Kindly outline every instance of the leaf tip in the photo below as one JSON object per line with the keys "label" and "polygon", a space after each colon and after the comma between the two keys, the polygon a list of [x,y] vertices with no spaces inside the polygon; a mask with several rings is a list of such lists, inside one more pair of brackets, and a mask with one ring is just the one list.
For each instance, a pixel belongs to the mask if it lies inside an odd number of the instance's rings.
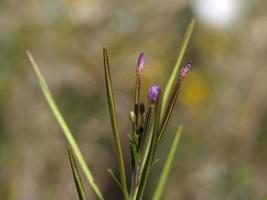
{"label": "leaf tip", "polygon": [[28,58],[31,63],[34,63],[34,59],[30,51],[28,50],[29,49],[25,50],[25,52]]}

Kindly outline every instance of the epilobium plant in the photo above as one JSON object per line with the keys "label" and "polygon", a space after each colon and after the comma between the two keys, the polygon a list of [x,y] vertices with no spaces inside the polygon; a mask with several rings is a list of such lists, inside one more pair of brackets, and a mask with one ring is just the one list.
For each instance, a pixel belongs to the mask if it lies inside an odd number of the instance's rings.
{"label": "epilobium plant", "polygon": [[[180,89],[182,83],[191,67],[191,62],[186,63],[179,71],[182,60],[194,27],[194,20],[192,20],[185,33],[182,43],[182,47],[172,73],[164,88],[156,84],[151,86],[147,94],[147,102],[140,102],[141,83],[142,75],[145,70],[145,55],[141,52],[136,64],[136,72],[135,95],[133,109],[130,113],[129,116],[132,129],[129,135],[129,145],[131,156],[131,166],[125,166],[121,145],[115,106],[114,101],[108,52],[106,48],[103,48],[103,53],[105,82],[109,112],[113,136],[117,158],[117,162],[119,173],[117,176],[110,168],[108,171],[120,188],[125,200],[142,200],[147,183],[148,176],[154,161],[156,152],[160,146],[161,139],[166,133],[166,128],[170,120]],[[86,193],[79,174],[78,165],[85,176],[94,193],[96,198],[100,200],[104,200],[104,197],[93,177],[71,132],[61,114],[41,73],[38,66],[28,50],[27,55],[31,63],[45,97],[52,111],[61,127],[70,147],[68,150],[70,162],[74,178],[75,183],[80,200],[86,200]],[[179,126],[174,137],[171,147],[166,160],[163,166],[162,172],[151,199],[156,200],[161,199],[170,169],[183,127]],[[128,181],[125,173],[126,167],[131,169],[131,177],[128,177]],[[75,160],[79,161],[77,165]],[[127,182],[130,182],[129,188]]]}

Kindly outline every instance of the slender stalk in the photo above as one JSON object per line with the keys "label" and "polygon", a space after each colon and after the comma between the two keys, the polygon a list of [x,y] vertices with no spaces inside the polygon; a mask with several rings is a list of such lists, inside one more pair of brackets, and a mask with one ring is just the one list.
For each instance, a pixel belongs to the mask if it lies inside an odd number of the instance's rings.
{"label": "slender stalk", "polygon": [[118,185],[122,192],[123,192],[122,187],[118,178],[112,170],[113,169],[109,169],[107,170],[108,172],[111,176],[117,185]]}
{"label": "slender stalk", "polygon": [[[140,181],[142,175],[145,167],[146,162],[148,158],[150,148],[152,143],[153,132],[153,127],[152,127],[149,132],[149,133],[145,142],[144,148],[141,153],[141,160],[138,172],[137,173],[137,180],[139,181],[133,191],[132,189],[131,195],[133,200],[137,200],[137,194],[139,189]],[[152,124],[154,124],[155,119],[153,119]]]}
{"label": "slender stalk", "polygon": [[143,132],[140,138],[139,147],[139,151],[141,154],[144,147],[144,142],[147,136],[147,131],[151,117],[152,109],[152,105],[149,105],[147,110],[144,123],[144,127]]}
{"label": "slender stalk", "polygon": [[97,185],[83,157],[78,145],[77,144],[69,128],[66,123],[57,106],[47,85],[44,78],[39,69],[39,68],[30,52],[26,50],[26,53],[34,71],[37,77],[43,93],[58,123],[63,131],[64,134],[71,148],[79,163],[84,174],[96,197],[100,200],[104,200],[104,198]]}
{"label": "slender stalk", "polygon": [[79,171],[74,158],[73,153],[70,147],[68,150],[69,159],[73,175],[75,183],[75,184],[79,197],[80,200],[86,200],[86,198],[83,183],[82,185],[82,181],[80,176]]}
{"label": "slender stalk", "polygon": [[135,92],[135,106],[137,104],[138,105],[139,104],[140,94],[140,85],[141,81],[140,74],[137,73],[136,76]]}
{"label": "slender stalk", "polygon": [[140,97],[140,86],[141,80],[140,75],[138,72],[136,75],[135,93],[135,98],[134,109],[136,117],[136,127],[135,132],[132,133],[138,135],[139,138],[139,116],[140,104],[139,106],[140,100],[139,101]]}
{"label": "slender stalk", "polygon": [[[190,39],[194,28],[195,23],[195,19],[192,19],[190,23],[187,28],[182,40],[182,44],[181,49],[178,56],[176,63],[170,76],[164,90],[162,102],[161,113],[163,114],[165,111],[170,94],[173,87],[175,83],[176,77],[178,77],[179,69],[183,58],[188,45]],[[162,116],[161,117],[162,119]]]}
{"label": "slender stalk", "polygon": [[112,85],[111,78],[109,63],[107,48],[103,48],[104,69],[105,75],[105,79],[106,89],[108,101],[110,116],[111,123],[113,132],[113,138],[114,140],[117,157],[118,167],[119,168],[120,180],[122,187],[123,192],[125,199],[128,199],[128,193],[126,177],[124,162],[121,146],[119,136],[118,126],[117,121],[115,107],[112,89]]}
{"label": "slender stalk", "polygon": [[[140,57],[139,57],[137,65],[136,77],[135,88],[134,95],[135,93],[134,105],[135,121],[135,125],[134,125],[132,138],[137,138],[137,140],[135,144],[134,144],[137,151],[136,153],[138,154],[139,152],[140,140],[142,136],[140,132],[139,131],[139,118],[140,112],[139,114],[140,108],[140,94],[141,78],[141,74],[138,68],[139,67]],[[137,187],[138,181],[139,163],[139,159],[137,160],[134,158],[133,157],[133,146],[131,146],[132,157],[135,161],[133,165],[132,166],[132,178],[131,182],[130,193],[134,190],[135,187]],[[141,119],[142,121],[142,117],[141,115]],[[137,155],[138,157],[140,156],[138,155]]]}
{"label": "slender stalk", "polygon": [[168,176],[169,175],[171,166],[173,162],[178,144],[179,143],[182,130],[182,126],[179,126],[179,128],[177,130],[172,143],[171,148],[169,152],[166,160],[164,164],[160,178],[153,195],[152,198],[152,200],[160,200],[162,196],[167,180]]}
{"label": "slender stalk", "polygon": [[176,82],[175,87],[172,93],[168,103],[167,105],[168,105],[164,114],[162,120],[159,131],[158,143],[160,142],[164,134],[169,121],[175,105],[176,103],[177,98],[180,90],[181,84],[182,81],[178,78]]}
{"label": "slender stalk", "polygon": [[154,157],[156,150],[157,143],[158,137],[158,130],[160,117],[161,99],[159,98],[156,105],[155,116],[155,118],[153,128],[153,133],[151,141],[151,143],[147,158],[146,159],[144,168],[142,172],[141,179],[136,198],[138,200],[142,199],[142,198],[145,188],[147,180]]}
{"label": "slender stalk", "polygon": [[[140,162],[133,173],[134,175],[134,179],[136,184],[132,184],[131,189],[131,195],[132,199],[135,199],[137,194],[138,189],[140,180],[140,176],[142,173],[146,159],[148,154],[148,150],[150,145],[149,139],[149,135],[147,135],[147,130],[149,126],[149,123],[151,118],[151,114],[154,106],[150,105],[149,105],[146,113],[144,125],[144,129],[142,135],[139,136],[142,136],[139,142],[140,145],[139,148]],[[147,149],[144,149],[145,148]]]}

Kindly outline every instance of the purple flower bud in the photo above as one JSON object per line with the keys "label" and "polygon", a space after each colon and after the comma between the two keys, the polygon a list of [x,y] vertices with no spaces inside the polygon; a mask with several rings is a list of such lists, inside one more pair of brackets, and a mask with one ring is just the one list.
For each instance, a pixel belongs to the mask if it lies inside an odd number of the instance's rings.
{"label": "purple flower bud", "polygon": [[143,72],[144,68],[145,60],[144,53],[140,53],[139,57],[137,62],[136,71],[137,74],[141,74]]}
{"label": "purple flower bud", "polygon": [[149,103],[155,103],[157,101],[159,93],[160,93],[161,89],[159,85],[152,85],[149,89],[148,95],[148,99]]}
{"label": "purple flower bud", "polygon": [[191,67],[191,62],[187,62],[184,66],[180,71],[179,78],[181,80],[183,80],[186,76]]}

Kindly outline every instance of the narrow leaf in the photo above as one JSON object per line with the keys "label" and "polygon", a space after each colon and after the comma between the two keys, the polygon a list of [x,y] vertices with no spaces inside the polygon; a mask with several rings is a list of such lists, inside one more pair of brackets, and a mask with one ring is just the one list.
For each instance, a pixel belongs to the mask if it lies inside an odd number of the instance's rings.
{"label": "narrow leaf", "polygon": [[143,194],[145,189],[148,177],[154,158],[154,156],[156,152],[158,135],[157,136],[158,132],[160,114],[161,102],[161,98],[159,98],[156,105],[155,114],[155,118],[153,126],[153,134],[151,140],[151,142],[148,153],[145,163],[141,178],[140,185],[137,192],[136,198],[137,200],[142,199]]}
{"label": "narrow leaf", "polygon": [[154,160],[151,166],[151,168],[155,166],[160,160],[161,159],[157,159],[155,160]]}
{"label": "narrow leaf", "polygon": [[[154,106],[149,106],[148,111],[146,118],[144,133],[145,134],[145,138],[143,142],[142,147],[143,148],[140,153],[141,159],[140,166],[137,174],[138,174],[137,180],[140,180],[143,173],[148,156],[150,147],[151,145],[153,134],[153,128],[155,119],[151,116],[154,111]],[[137,199],[137,195],[139,188],[139,184],[138,184],[131,193],[132,193],[132,199],[135,200]],[[151,123],[151,127],[150,125]]]}
{"label": "narrow leaf", "polygon": [[160,143],[161,140],[164,134],[169,121],[175,105],[176,103],[177,98],[180,90],[181,84],[181,80],[177,78],[177,80],[174,88],[172,92],[168,102],[167,105],[166,110],[162,118],[162,120],[159,131],[158,143]]}
{"label": "narrow leaf", "polygon": [[126,177],[124,163],[119,136],[118,126],[117,121],[115,107],[113,95],[111,77],[109,64],[108,53],[106,48],[103,48],[104,71],[105,73],[105,82],[107,95],[109,110],[111,123],[112,127],[113,135],[117,157],[118,166],[119,170],[120,178],[120,182],[122,186],[125,198],[128,198],[128,194]]}
{"label": "narrow leaf", "polygon": [[73,153],[70,147],[68,150],[69,159],[72,170],[73,175],[76,187],[79,197],[80,200],[86,200],[86,198],[83,184],[82,183],[82,182],[76,162],[74,158]]}
{"label": "narrow leaf", "polygon": [[88,182],[91,187],[97,198],[97,199],[102,200],[104,199],[103,196],[95,182],[95,181],[83,157],[78,145],[77,144],[71,132],[66,123],[57,106],[47,85],[43,76],[40,71],[38,66],[33,57],[29,51],[26,51],[26,53],[34,71],[36,75],[40,85],[43,93],[52,111],[66,138],[74,154],[75,155]]}
{"label": "narrow leaf", "polygon": [[186,50],[190,39],[194,28],[195,23],[195,19],[192,19],[186,30],[186,31],[183,37],[181,49],[178,56],[176,63],[170,76],[164,90],[162,103],[161,112],[163,114],[166,108],[169,97],[172,89],[175,83],[175,81],[178,76],[180,66]]}
{"label": "narrow leaf", "polygon": [[163,167],[163,169],[158,183],[154,192],[152,200],[160,200],[162,196],[167,180],[168,176],[169,175],[171,166],[173,162],[180,138],[182,130],[182,126],[180,126],[177,130],[176,135],[175,133],[174,139],[172,143],[171,148],[168,154],[167,158]]}
{"label": "narrow leaf", "polygon": [[144,123],[143,132],[140,138],[139,147],[139,151],[141,155],[143,153],[143,149],[146,147],[144,145],[149,142],[146,142],[148,137],[148,133],[147,132],[149,131],[147,131],[149,127],[151,117],[152,107],[151,105],[148,105],[148,107],[145,118]]}
{"label": "narrow leaf", "polygon": [[108,172],[114,180],[119,187],[122,191],[123,192],[122,186],[121,185],[119,179],[112,170],[113,169],[109,169],[107,170]]}

